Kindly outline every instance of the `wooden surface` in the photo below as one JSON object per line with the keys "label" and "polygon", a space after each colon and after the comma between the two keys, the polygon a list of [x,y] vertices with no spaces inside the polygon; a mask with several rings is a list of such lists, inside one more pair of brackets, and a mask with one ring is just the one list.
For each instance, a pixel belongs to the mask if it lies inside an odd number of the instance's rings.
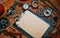
{"label": "wooden surface", "polygon": [[[5,11],[4,13],[0,18],[2,17],[5,17],[9,19],[10,23],[9,26],[5,29],[5,33],[4,31],[1,35],[0,33],[0,38],[27,38],[24,34],[19,32],[18,30],[14,28],[13,24],[15,21],[15,19],[11,17],[7,17],[6,15],[7,11],[14,2],[14,0],[7,0],[4,2],[3,3],[1,2],[2,0],[0,2],[4,7],[5,9]],[[59,5],[60,0],[51,0],[51,1],[60,11],[60,3]],[[32,1],[30,0],[24,1],[20,0],[19,2],[26,3],[30,3]],[[17,10],[23,11],[22,8],[23,7],[19,7],[17,4],[16,9]],[[55,34],[51,36],[55,38],[56,34],[57,36],[57,38],[58,38],[58,33],[59,34],[59,37],[60,35],[59,33],[60,33],[60,32],[59,32]],[[39,8],[43,8],[43,6],[41,2],[39,2],[40,4],[39,3]],[[36,12],[37,9],[34,9],[30,7],[29,9],[30,9],[35,12]],[[57,23],[58,24],[60,25],[60,18]],[[58,16],[56,15],[52,14],[54,15],[52,16]],[[59,15],[58,17],[60,17]]]}
{"label": "wooden surface", "polygon": [[[13,24],[16,20],[12,17],[7,17],[6,15],[7,11],[14,2],[14,0],[6,0],[6,2],[3,2],[2,5],[4,6],[5,10],[4,14],[0,17],[0,18],[3,17],[4,17],[10,20],[8,21],[10,22],[8,27],[6,28],[4,32],[0,34],[0,38],[27,38],[24,34],[19,32],[16,28],[14,28]],[[18,5],[17,8],[19,8]]]}
{"label": "wooden surface", "polygon": [[55,6],[56,8],[60,10],[60,0],[50,0]]}

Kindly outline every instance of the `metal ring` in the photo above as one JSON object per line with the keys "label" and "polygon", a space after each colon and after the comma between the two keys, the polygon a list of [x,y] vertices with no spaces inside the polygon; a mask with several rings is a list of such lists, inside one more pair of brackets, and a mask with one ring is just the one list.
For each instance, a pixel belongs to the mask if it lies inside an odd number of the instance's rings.
{"label": "metal ring", "polygon": [[48,8],[46,9],[44,9],[43,12],[44,16],[48,16],[47,17],[51,15],[52,13],[52,9]]}
{"label": "metal ring", "polygon": [[29,5],[27,4],[23,4],[23,9],[25,10],[29,9]]}
{"label": "metal ring", "polygon": [[[32,8],[38,8],[38,6],[39,6],[37,1],[32,1]],[[37,5],[34,5],[35,4]]]}

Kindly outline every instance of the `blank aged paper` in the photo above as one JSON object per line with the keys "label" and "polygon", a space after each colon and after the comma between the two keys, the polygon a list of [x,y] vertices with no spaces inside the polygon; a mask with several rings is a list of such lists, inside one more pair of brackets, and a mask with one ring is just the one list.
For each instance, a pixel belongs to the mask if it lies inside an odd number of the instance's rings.
{"label": "blank aged paper", "polygon": [[19,19],[21,20],[15,23],[18,24],[20,28],[21,28],[28,33],[35,38],[41,38],[46,31],[50,25],[45,22],[35,15],[31,13],[31,12],[27,10],[26,12],[25,10],[25,13],[21,19]]}

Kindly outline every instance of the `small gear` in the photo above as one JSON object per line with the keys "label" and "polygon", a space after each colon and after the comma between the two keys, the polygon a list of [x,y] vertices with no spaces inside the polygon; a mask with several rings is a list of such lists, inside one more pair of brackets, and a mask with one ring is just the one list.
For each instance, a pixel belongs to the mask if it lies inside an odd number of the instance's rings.
{"label": "small gear", "polygon": [[9,24],[9,20],[7,18],[3,17],[1,18],[0,19],[0,28],[2,29],[6,28]]}

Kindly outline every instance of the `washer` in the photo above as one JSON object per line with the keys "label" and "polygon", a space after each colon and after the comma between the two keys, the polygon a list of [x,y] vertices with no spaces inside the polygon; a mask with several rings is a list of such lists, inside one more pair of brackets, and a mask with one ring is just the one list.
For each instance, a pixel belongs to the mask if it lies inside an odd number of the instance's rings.
{"label": "washer", "polygon": [[23,9],[26,10],[30,7],[29,6],[28,4],[23,4]]}
{"label": "washer", "polygon": [[44,16],[48,16],[47,17],[51,15],[52,13],[52,9],[48,8],[46,9],[44,9],[43,12]]}
{"label": "washer", "polygon": [[[37,1],[32,1],[32,5],[31,3],[32,7],[33,8],[38,8],[38,6],[39,6]],[[36,4],[36,5],[35,6],[35,4]]]}

